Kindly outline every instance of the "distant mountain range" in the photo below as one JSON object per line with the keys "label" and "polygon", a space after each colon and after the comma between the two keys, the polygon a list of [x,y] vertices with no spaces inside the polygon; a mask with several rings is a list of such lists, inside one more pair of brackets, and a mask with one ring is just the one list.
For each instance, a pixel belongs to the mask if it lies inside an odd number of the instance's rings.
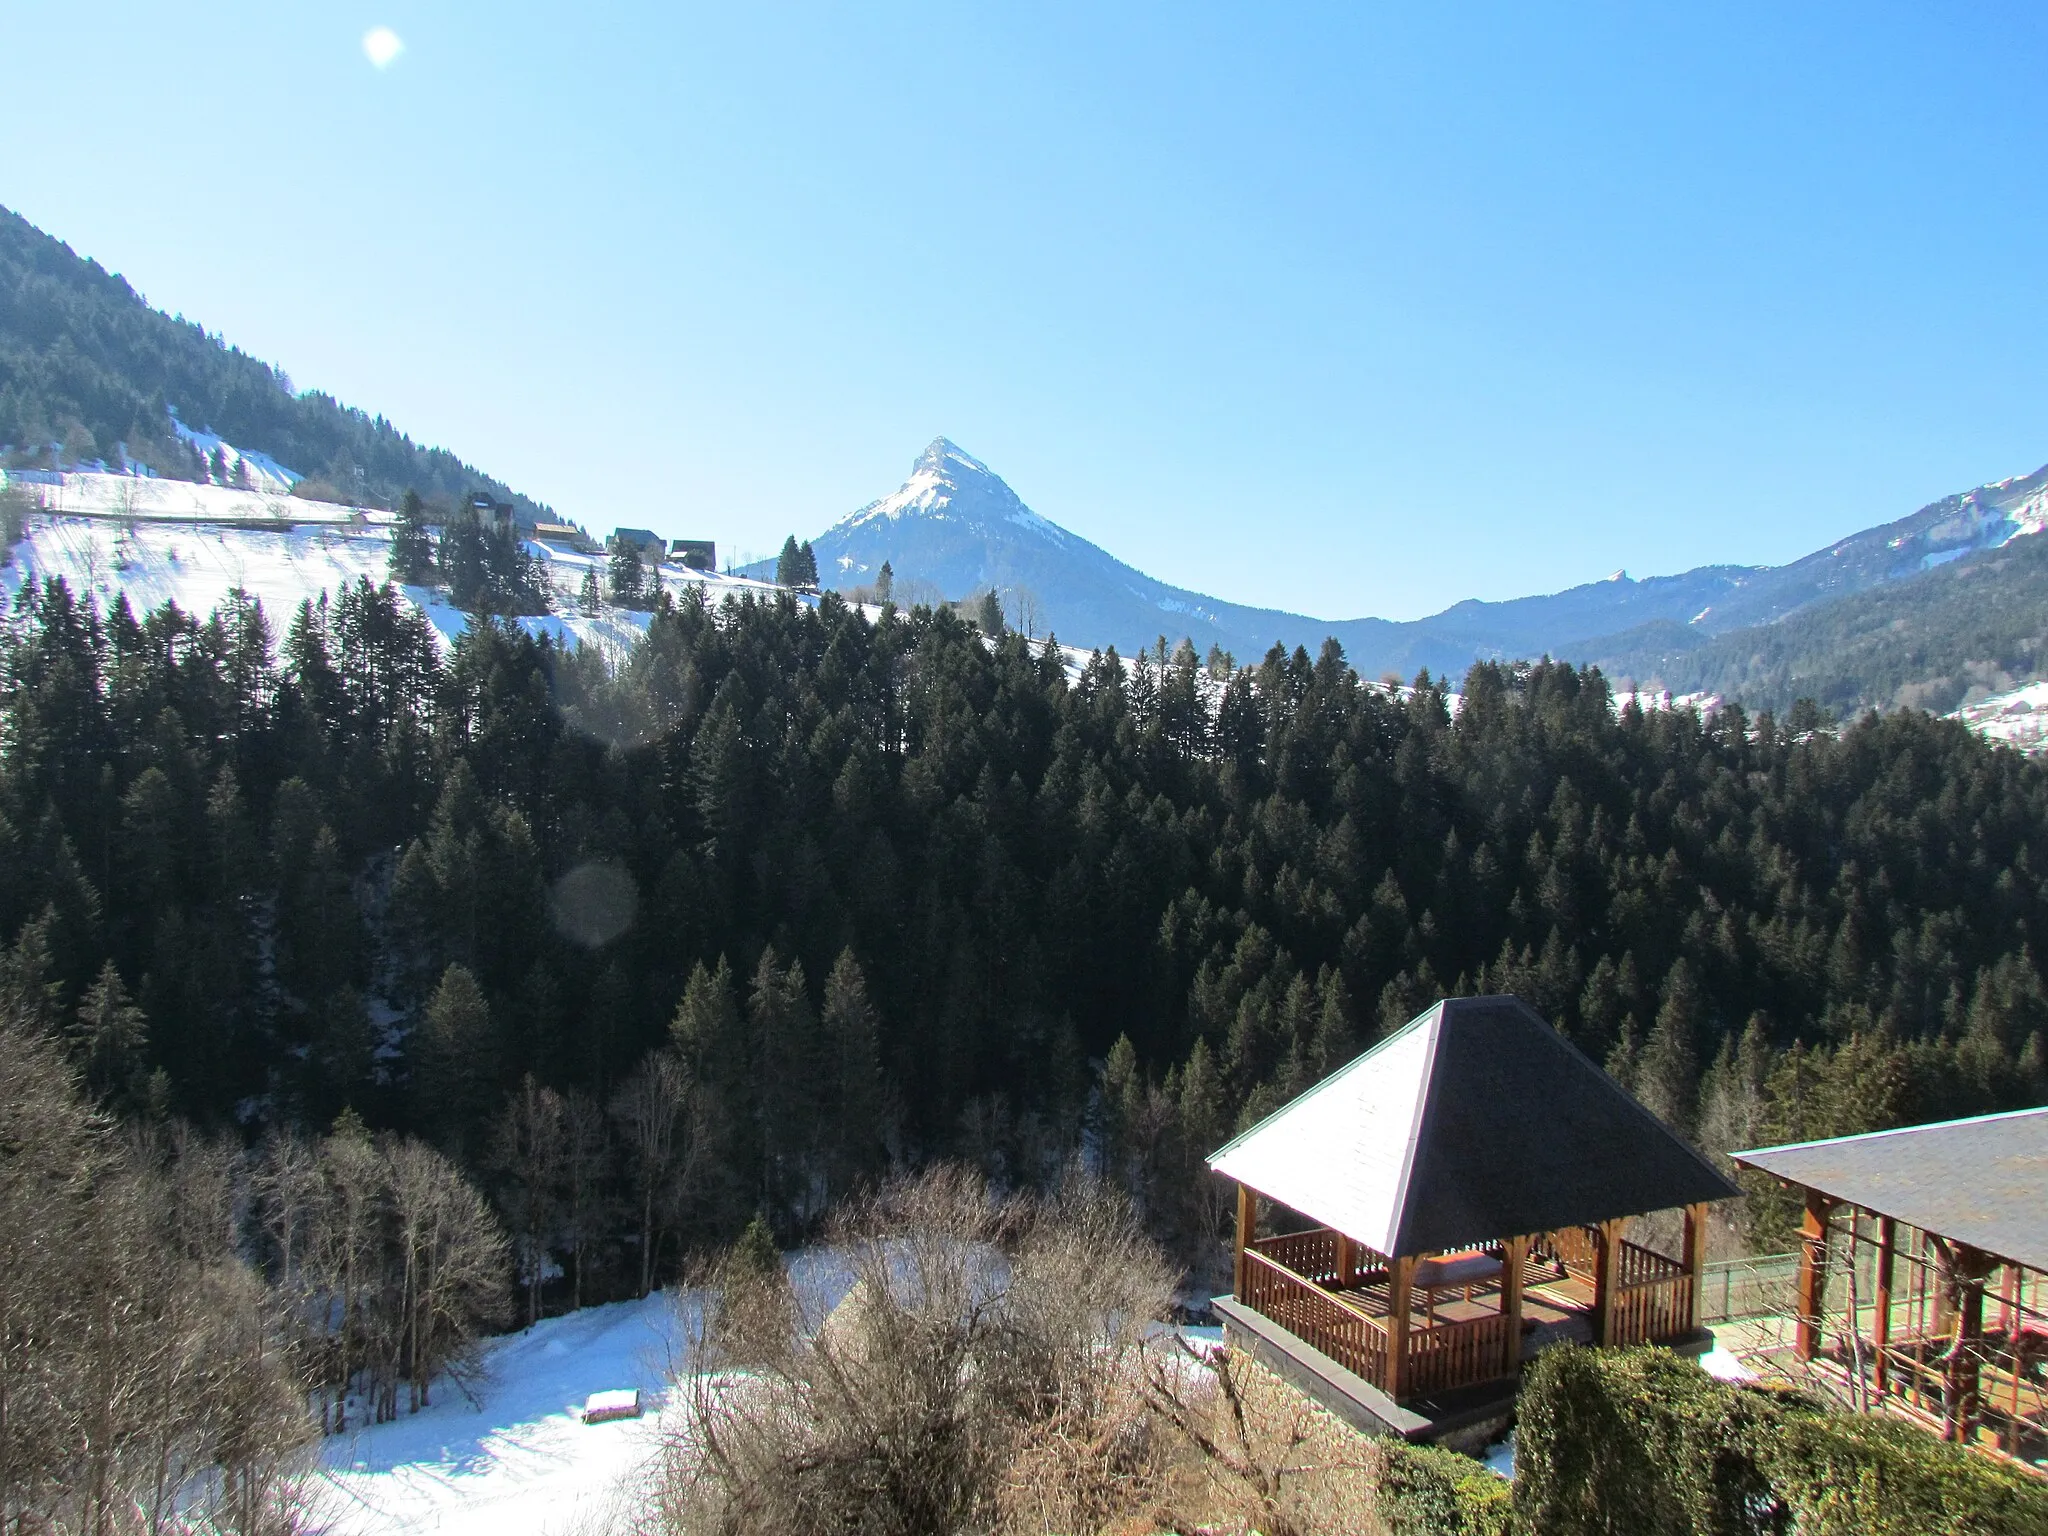
{"label": "distant mountain range", "polygon": [[[1458,676],[1473,660],[1552,656],[1597,661],[1650,685],[1780,695],[1821,662],[1797,637],[1819,634],[1811,617],[1866,594],[1855,622],[1895,636],[1893,606],[1971,605],[1965,588],[1986,554],[2048,527],[2048,469],[1943,499],[1907,517],[1863,531],[1782,567],[1711,565],[1671,576],[1632,579],[1624,573],[1559,592],[1499,602],[1468,600],[1421,620],[1323,619],[1237,604],[1160,582],[1035,512],[989,467],[942,437],[924,449],[901,488],[836,522],[812,542],[825,583],[843,590],[872,585],[886,560],[902,597],[967,597],[994,588],[1011,616],[1071,644],[1132,650],[1161,636],[1254,659],[1274,644],[1314,648],[1333,635],[1362,674],[1410,676],[1421,667]],[[1921,701],[1891,697],[1901,688],[1958,670],[1940,658],[1925,656],[1883,669],[1883,698],[1851,677],[1830,677],[1826,691],[1838,705]],[[1745,671],[1732,661],[1768,649],[1763,632],[1784,641],[1782,663]],[[1921,610],[1917,632],[1948,631],[1945,621]],[[2021,580],[2034,568],[2030,559],[2014,573]],[[1947,568],[1944,581],[1920,583]]]}
{"label": "distant mountain range", "polygon": [[[1135,651],[1162,636],[1254,660],[1275,644],[1315,649],[1334,636],[1363,675],[1412,677],[1421,667],[1456,678],[1475,660],[1553,656],[1601,664],[1613,679],[1779,707],[1805,695],[1838,710],[1911,704],[1940,711],[2023,688],[2048,670],[2048,541],[2031,538],[2048,526],[2048,470],[1957,494],[1779,567],[1720,565],[1637,581],[1623,573],[1563,591],[1500,602],[1464,601],[1422,620],[1324,619],[1237,603],[1163,583],[1034,511],[988,466],[941,437],[923,451],[902,487],[839,520],[812,542],[826,584],[847,590],[871,585],[887,560],[901,600],[967,598],[994,588],[1014,622],[1074,645]],[[319,499],[390,505],[410,486],[444,501],[484,489],[535,521],[549,512],[445,450],[417,444],[386,419],[294,387],[286,375],[186,321],[150,308],[127,282],[0,208],[0,455],[17,468],[100,467],[198,481],[219,438],[231,440],[257,480]]]}

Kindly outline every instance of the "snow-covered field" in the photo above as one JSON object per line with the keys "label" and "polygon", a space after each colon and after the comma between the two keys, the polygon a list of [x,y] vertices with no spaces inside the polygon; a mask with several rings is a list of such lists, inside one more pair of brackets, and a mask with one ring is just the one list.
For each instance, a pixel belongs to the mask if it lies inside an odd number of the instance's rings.
{"label": "snow-covered field", "polygon": [[[475,1405],[444,1382],[429,1409],[326,1440],[309,1498],[312,1529],[336,1536],[382,1536],[428,1531],[496,1536],[561,1536],[623,1529],[662,1441],[662,1399],[672,1360],[683,1339],[683,1322],[671,1296],[659,1293],[642,1301],[612,1304],[542,1321],[531,1330],[494,1341],[488,1352],[489,1380]],[[586,1426],[577,1411],[591,1393],[638,1387],[649,1412],[641,1418]]]}
{"label": "snow-covered field", "polygon": [[1951,715],[1988,739],[2014,746],[2029,754],[2048,752],[2048,682],[2036,681],[1964,706]]}
{"label": "snow-covered field", "polygon": [[[37,515],[0,576],[0,589],[11,602],[25,581],[61,575],[76,594],[90,593],[102,608],[123,591],[137,616],[170,600],[192,615],[208,615],[237,587],[261,602],[280,638],[300,602],[325,590],[331,599],[362,576],[377,584],[387,579],[390,529],[379,525],[253,526],[243,523],[177,522]],[[574,645],[594,644],[620,654],[645,632],[649,615],[609,608],[589,617],[576,611],[584,573],[595,570],[601,584],[607,559],[532,542],[528,548],[547,560],[556,612],[517,621],[530,632]],[[661,579],[673,594],[701,585],[714,603],[732,592],[773,592],[767,584],[664,566]],[[400,589],[447,641],[462,633],[469,619],[430,588],[406,587]]]}
{"label": "snow-covered field", "polygon": [[[309,1528],[323,1536],[391,1536],[424,1530],[476,1536],[604,1536],[630,1528],[630,1512],[641,1506],[665,1434],[680,1429],[680,1416],[664,1399],[701,1317],[697,1294],[658,1293],[643,1300],[596,1307],[541,1321],[531,1329],[491,1341],[486,1350],[486,1381],[474,1403],[444,1382],[427,1410],[326,1440],[309,1494]],[[816,1327],[848,1293],[853,1276],[842,1254],[813,1248],[786,1258],[801,1318]],[[579,1408],[594,1393],[638,1388],[646,1416],[590,1426],[581,1421]]]}

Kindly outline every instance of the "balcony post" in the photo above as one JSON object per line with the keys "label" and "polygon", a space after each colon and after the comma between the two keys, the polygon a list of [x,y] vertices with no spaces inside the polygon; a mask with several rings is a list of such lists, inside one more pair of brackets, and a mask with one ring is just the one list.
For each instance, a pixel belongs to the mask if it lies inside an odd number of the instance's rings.
{"label": "balcony post", "polygon": [[1409,1334],[1412,1281],[1416,1260],[1413,1256],[1390,1258],[1389,1309],[1387,1328],[1386,1379],[1383,1385],[1388,1396],[1399,1401],[1405,1388],[1405,1367]]}
{"label": "balcony post", "polygon": [[1833,1202],[1821,1191],[1809,1188],[1805,1192],[1800,1270],[1798,1278],[1795,1353],[1800,1360],[1811,1361],[1818,1357],[1821,1346],[1829,1236],[1829,1220]]}
{"label": "balcony post", "polygon": [[1604,1347],[1615,1343],[1615,1287],[1617,1282],[1623,1221],[1615,1219],[1600,1223],[1595,1230],[1597,1239],[1594,1256],[1594,1322],[1596,1343]]}
{"label": "balcony post", "polygon": [[1526,1235],[1507,1239],[1503,1246],[1503,1269],[1501,1291],[1501,1309],[1504,1320],[1504,1339],[1501,1372],[1502,1376],[1514,1376],[1520,1365],[1525,1262],[1530,1240]]}
{"label": "balcony post", "polygon": [[1882,1215],[1879,1219],[1879,1236],[1874,1290],[1873,1341],[1873,1382],[1880,1400],[1886,1392],[1890,1374],[1888,1358],[1896,1234],[1894,1218]]}
{"label": "balcony post", "polygon": [[1708,1206],[1705,1202],[1687,1205],[1684,1212],[1683,1263],[1688,1278],[1689,1295],[1685,1318],[1688,1333],[1695,1334],[1700,1331],[1703,1302],[1704,1275]]}
{"label": "balcony post", "polygon": [[1237,1212],[1234,1263],[1233,1294],[1238,1301],[1245,1302],[1247,1289],[1245,1253],[1255,1237],[1256,1195],[1249,1187],[1241,1182],[1237,1186]]}

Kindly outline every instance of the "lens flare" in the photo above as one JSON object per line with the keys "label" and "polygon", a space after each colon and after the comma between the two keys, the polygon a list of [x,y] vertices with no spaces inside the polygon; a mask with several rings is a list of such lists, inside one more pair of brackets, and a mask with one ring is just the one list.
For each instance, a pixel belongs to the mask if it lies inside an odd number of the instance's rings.
{"label": "lens flare", "polygon": [[386,26],[378,26],[366,33],[362,41],[363,51],[371,63],[380,70],[386,68],[404,49],[404,43],[393,30]]}

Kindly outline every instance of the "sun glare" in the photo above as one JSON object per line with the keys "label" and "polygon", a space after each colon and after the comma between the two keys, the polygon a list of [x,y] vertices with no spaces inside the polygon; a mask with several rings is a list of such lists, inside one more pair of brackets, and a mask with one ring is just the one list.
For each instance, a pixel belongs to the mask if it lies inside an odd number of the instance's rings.
{"label": "sun glare", "polygon": [[366,33],[362,42],[363,51],[371,63],[380,70],[386,68],[403,50],[404,44],[395,32],[387,26],[378,26]]}

